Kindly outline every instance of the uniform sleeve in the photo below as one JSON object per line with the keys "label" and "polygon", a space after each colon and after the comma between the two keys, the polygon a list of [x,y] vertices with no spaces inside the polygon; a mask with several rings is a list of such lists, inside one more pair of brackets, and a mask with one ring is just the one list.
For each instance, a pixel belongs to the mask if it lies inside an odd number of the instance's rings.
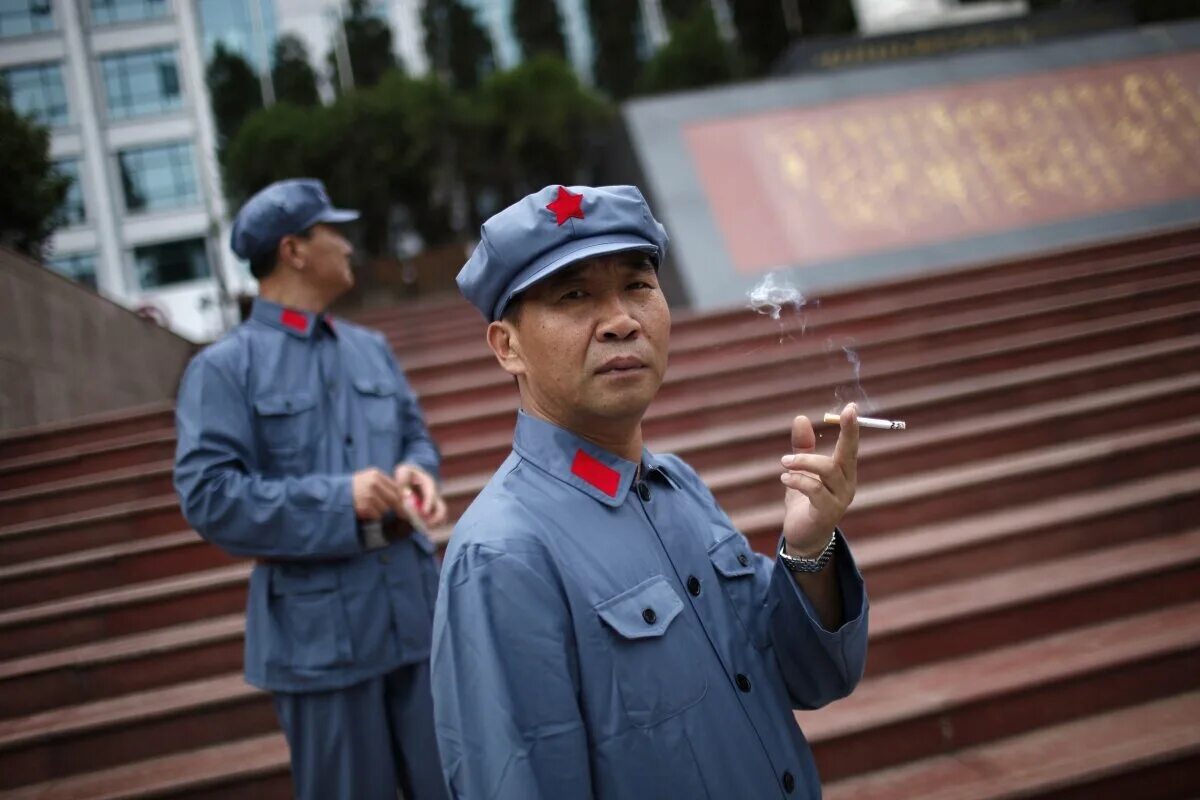
{"label": "uniform sleeve", "polygon": [[397,463],[409,463],[419,466],[440,482],[440,453],[429,432],[424,420],[418,397],[410,385],[385,339],[380,336],[380,344],[384,348],[386,357],[395,378],[405,396],[400,404],[400,413],[399,426],[404,444],[403,451],[397,455]]}
{"label": "uniform sleeve", "polygon": [[833,564],[837,571],[843,609],[843,624],[835,631],[825,630],[814,607],[782,562],[759,555],[758,571],[768,574],[770,597],[764,607],[770,610],[770,634],[776,656],[794,707],[806,709],[818,708],[850,694],[859,682],[865,669],[868,629],[868,603],[864,582],[843,535],[838,530],[837,552]]}
{"label": "uniform sleeve", "polygon": [[204,352],[190,363],[182,382],[176,408],[177,443],[174,480],[185,518],[202,536],[235,556],[287,559],[317,559],[351,555],[361,552],[351,492],[351,475],[313,475],[267,479],[254,471],[254,443],[253,418],[242,388],[228,367]]}
{"label": "uniform sleeve", "polygon": [[463,551],[443,569],[434,623],[432,670],[436,731],[444,773],[452,796],[458,800],[585,800],[592,796],[586,733],[577,700],[578,674],[575,643],[564,597],[539,571],[522,562],[522,557],[475,546]]}
{"label": "uniform sleeve", "polygon": [[[753,590],[742,598],[751,605],[737,610],[744,619],[753,620],[752,629],[765,627],[794,707],[806,709],[818,708],[850,694],[863,675],[866,660],[869,605],[863,580],[844,536],[838,531],[838,549],[833,563],[838,575],[844,622],[837,631],[824,629],[814,606],[779,559],[758,554],[752,555],[754,567]],[[675,458],[715,525],[729,529],[734,527],[707,487],[690,467]]]}

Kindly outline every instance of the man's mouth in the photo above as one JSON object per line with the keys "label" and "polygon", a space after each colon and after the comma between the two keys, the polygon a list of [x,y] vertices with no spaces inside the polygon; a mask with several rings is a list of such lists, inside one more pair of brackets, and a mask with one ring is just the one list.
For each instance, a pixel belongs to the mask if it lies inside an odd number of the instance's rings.
{"label": "man's mouth", "polygon": [[607,361],[597,370],[597,374],[621,373],[634,371],[642,369],[646,366],[641,359],[633,356],[621,356],[612,358]]}

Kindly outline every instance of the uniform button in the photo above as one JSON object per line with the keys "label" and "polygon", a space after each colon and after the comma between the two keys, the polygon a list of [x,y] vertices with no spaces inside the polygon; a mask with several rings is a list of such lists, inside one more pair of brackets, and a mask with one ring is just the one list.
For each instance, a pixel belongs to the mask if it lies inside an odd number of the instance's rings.
{"label": "uniform button", "polygon": [[735,676],[735,682],[737,686],[742,692],[747,693],[751,691],[751,683],[749,679],[746,675],[740,673]]}
{"label": "uniform button", "polygon": [[390,564],[391,559],[389,554],[383,554],[379,556],[379,562],[385,565]]}
{"label": "uniform button", "polygon": [[646,623],[652,625],[656,622],[657,618],[655,611],[651,608],[646,608],[642,613],[643,618]]}
{"label": "uniform button", "polygon": [[637,490],[642,501],[647,502],[650,500],[651,494],[648,485],[644,483],[639,483]]}
{"label": "uniform button", "polygon": [[740,565],[744,567],[748,565],[749,560],[746,554],[743,553],[738,555],[737,560]]}
{"label": "uniform button", "polygon": [[353,437],[351,435],[347,435],[344,441],[346,447],[352,447],[354,443]]}
{"label": "uniform button", "polygon": [[699,596],[701,589],[701,585],[699,579],[694,575],[688,577],[687,584],[687,589],[692,596]]}
{"label": "uniform button", "polygon": [[789,795],[794,791],[795,785],[795,779],[790,771],[785,771],[782,777],[782,782],[785,790]]}

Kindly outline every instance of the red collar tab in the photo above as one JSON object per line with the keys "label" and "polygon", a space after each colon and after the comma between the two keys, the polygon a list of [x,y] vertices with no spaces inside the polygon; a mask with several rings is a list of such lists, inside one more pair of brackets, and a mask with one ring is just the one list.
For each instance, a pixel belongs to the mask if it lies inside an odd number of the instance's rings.
{"label": "red collar tab", "polygon": [[555,214],[556,223],[559,227],[572,218],[584,219],[585,216],[581,208],[583,194],[575,194],[559,185],[557,198],[544,208]]}
{"label": "red collar tab", "polygon": [[307,333],[309,326],[309,321],[307,316],[300,312],[290,309],[283,309],[281,313],[280,320],[282,324],[299,332],[303,333]]}
{"label": "red collar tab", "polygon": [[620,473],[607,466],[581,449],[577,449],[571,469],[572,473],[610,497],[616,496],[620,481]]}

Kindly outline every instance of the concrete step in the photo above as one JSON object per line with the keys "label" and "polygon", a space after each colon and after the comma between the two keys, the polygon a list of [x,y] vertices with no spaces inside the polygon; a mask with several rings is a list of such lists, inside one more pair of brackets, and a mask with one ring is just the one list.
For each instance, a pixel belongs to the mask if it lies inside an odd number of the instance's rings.
{"label": "concrete step", "polygon": [[[730,338],[738,339],[747,334],[798,337],[808,324],[831,325],[853,324],[858,329],[882,327],[913,313],[928,315],[984,309],[1015,296],[1031,299],[1083,288],[1097,288],[1130,279],[1134,276],[1177,274],[1191,269],[1200,252],[1196,243],[1146,254],[1126,255],[1056,265],[1053,269],[1018,274],[985,270],[967,270],[950,274],[944,283],[929,286],[927,281],[875,286],[869,295],[855,292],[811,298],[802,314],[787,312],[776,321],[759,314],[748,314],[745,306],[698,316],[684,313],[675,315],[672,333],[672,362],[703,354],[709,348],[726,346]],[[493,355],[482,345],[482,332],[454,346],[407,355],[403,363],[408,374],[420,388],[433,389],[426,381],[495,366]]]}
{"label": "concrete step", "polygon": [[192,530],[182,530],[142,539],[134,539],[100,547],[15,564],[0,569],[0,611],[46,601],[49,596],[63,598],[141,582],[235,563],[235,559],[202,539]]}
{"label": "concrete step", "polygon": [[92,510],[73,513],[0,527],[0,564],[8,566],[24,561],[45,558],[64,553],[96,548],[135,538],[147,538],[177,531],[186,527],[176,496],[169,494]]}
{"label": "concrete step", "polygon": [[289,756],[286,742],[282,734],[273,733],[173,754],[28,786],[6,793],[5,800],[139,800],[167,797],[195,800],[289,800],[292,796]]}
{"label": "concrete step", "polygon": [[[1028,564],[1032,555],[1044,560],[1168,534],[1188,528],[1200,517],[1200,465],[1106,487],[1060,495],[930,525],[922,524],[880,536],[852,540],[855,557],[868,582],[872,600],[882,600],[898,593],[912,591],[951,580],[978,577]],[[757,541],[764,553],[774,549],[776,540],[762,537]]]}
{"label": "concrete step", "polygon": [[1011,738],[832,783],[823,787],[826,800],[1082,800],[1173,800],[1200,795],[1200,692],[1193,691],[1053,726]]}
{"label": "concrete step", "polygon": [[251,568],[250,563],[236,563],[231,565],[37,604],[0,613],[0,660],[11,659],[117,636],[122,636],[238,612],[244,609],[247,579]]}
{"label": "concrete step", "polygon": [[[756,364],[714,364],[710,369],[694,369],[691,376],[674,376],[679,392],[654,400],[644,424],[647,437],[665,436],[714,424],[779,410],[826,409],[835,404],[838,392],[853,391],[859,383],[879,395],[923,386],[949,378],[964,379],[1109,350],[1200,334],[1200,302],[1185,301],[1168,306],[1010,335],[1001,335],[993,342],[960,344],[950,335],[932,338],[923,351],[886,359],[876,358],[861,341],[857,351],[862,367],[857,381],[846,363],[830,363],[822,352],[813,364],[806,353],[778,353],[766,366],[768,375]],[[517,403],[516,389],[511,386],[481,395],[469,405],[432,411],[427,416],[435,437],[443,447],[512,425]],[[696,397],[720,397],[722,401],[698,413]]]}
{"label": "concrete step", "polygon": [[[1105,485],[1116,485],[1195,466],[1196,445],[1200,443],[1200,419],[1193,418],[1135,431],[1117,433],[966,464],[862,486],[843,523],[848,535],[859,540],[921,525],[935,525],[960,517],[1011,508],[1016,497],[1023,504]],[[775,539],[782,521],[781,489],[780,498],[753,506],[729,510],[733,523],[750,538]],[[715,478],[709,484],[720,500],[722,487]]]}
{"label": "concrete step", "polygon": [[35,715],[0,722],[0,789],[9,789],[104,769],[118,765],[272,733],[278,728],[269,696],[245,684],[239,674],[230,674],[77,706],[61,708]]}
{"label": "concrete step", "polygon": [[[801,356],[814,366],[847,366],[841,345],[850,344],[864,357],[881,358],[924,351],[932,340],[948,335],[963,344],[1119,313],[1160,307],[1195,295],[1200,289],[1200,276],[1193,267],[1186,272],[1139,279],[1116,285],[1029,300],[1018,294],[1006,304],[935,316],[919,308],[881,328],[870,329],[850,324],[807,323],[805,332],[781,341],[779,331],[760,323],[741,337],[726,336],[695,351],[695,357],[688,357],[688,351],[672,343],[671,364],[660,395],[665,398],[675,391],[689,391],[711,371],[755,371],[760,379],[785,375],[791,361]],[[417,384],[423,408],[429,413],[473,402],[476,393],[497,391],[512,386],[512,378],[494,365],[483,363],[477,368]],[[779,356],[787,356],[787,364],[779,365]]]}
{"label": "concrete step", "polygon": [[868,674],[877,675],[979,652],[1111,619],[1196,600],[1200,595],[1200,528],[1178,533],[1132,532],[1126,543],[1050,560],[1040,553],[1036,541],[1029,541],[1029,563],[1020,567],[936,584],[872,602]]}
{"label": "concrete step", "polygon": [[173,426],[134,434],[126,437],[69,447],[0,462],[0,487],[7,491],[76,478],[91,474],[137,466],[152,462],[173,459],[176,441],[174,430]]}
{"label": "concrete step", "polygon": [[991,651],[865,680],[850,697],[817,711],[797,712],[797,718],[814,749],[823,780],[833,781],[957,750],[1196,689],[1200,683],[1200,603],[1190,603],[1119,619]]}
{"label": "concrete step", "polygon": [[7,463],[16,458],[122,438],[150,430],[169,428],[173,426],[174,405],[171,401],[99,414],[80,419],[64,421],[10,431],[0,432],[0,462]]}

